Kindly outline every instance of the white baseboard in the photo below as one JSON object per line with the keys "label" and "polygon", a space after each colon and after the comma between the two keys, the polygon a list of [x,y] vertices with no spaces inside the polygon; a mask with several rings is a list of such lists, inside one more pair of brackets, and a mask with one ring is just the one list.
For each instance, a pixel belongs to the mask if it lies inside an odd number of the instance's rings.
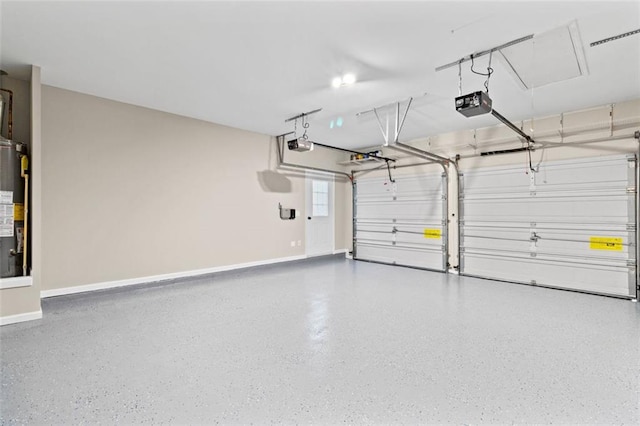
{"label": "white baseboard", "polygon": [[40,291],[41,298],[45,298],[73,294],[114,288],[170,280],[174,279],[185,278],[208,274],[233,270],[280,263],[306,259],[306,255],[298,255],[289,257],[237,264],[173,273],[113,281],[78,286]]}
{"label": "white baseboard", "polygon": [[7,316],[0,317],[0,326],[18,323],[28,321],[42,319],[42,310],[38,310],[40,311],[26,313]]}
{"label": "white baseboard", "polygon": [[31,276],[19,276],[21,277],[0,278],[0,289],[4,289],[24,287],[28,287],[33,284],[33,280]]}
{"label": "white baseboard", "polygon": [[334,250],[333,252],[334,256],[336,254],[340,254],[345,253],[343,254],[348,254],[348,250],[346,249],[336,249],[338,250]]}

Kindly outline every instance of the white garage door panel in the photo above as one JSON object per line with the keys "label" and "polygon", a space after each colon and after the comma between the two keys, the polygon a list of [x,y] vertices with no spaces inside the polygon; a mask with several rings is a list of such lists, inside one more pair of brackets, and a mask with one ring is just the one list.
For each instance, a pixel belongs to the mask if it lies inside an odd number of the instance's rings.
{"label": "white garage door panel", "polygon": [[463,175],[461,189],[461,254],[460,269],[463,274],[629,297],[635,297],[636,234],[635,229],[635,159],[627,156],[619,155],[590,159],[551,162],[541,165],[538,172],[527,175],[521,167],[502,167],[473,171]]}
{"label": "white garage door panel", "polygon": [[364,201],[369,197],[376,198],[386,195],[394,197],[394,185],[395,187],[395,195],[399,198],[405,198],[409,197],[420,198],[432,198],[441,193],[442,177],[439,173],[434,175],[416,176],[397,176],[395,185],[385,178],[364,178],[358,179],[358,198]]}
{"label": "white garage door panel", "polygon": [[445,215],[446,201],[443,196],[444,180],[442,174],[420,176],[397,176],[393,184],[386,178],[361,178],[356,181],[355,202],[355,235],[354,246],[356,259],[439,270],[446,270],[446,234],[443,222]]}
{"label": "white garage door panel", "polygon": [[[595,266],[589,263],[575,264],[556,262],[551,260],[531,259],[524,257],[508,257],[508,253],[498,257],[471,253],[466,253],[465,258],[465,267],[475,272],[469,275],[521,283],[534,284],[604,294],[627,296],[629,292],[629,272],[627,267],[617,267]],[[565,276],[572,276],[573,280],[565,280]],[[532,275],[536,277],[535,283],[531,280]]]}
{"label": "white garage door panel", "polygon": [[378,201],[376,202],[362,201],[358,203],[358,220],[377,219],[395,219],[412,220],[422,222],[427,218],[439,217],[440,220],[442,213],[442,203],[440,199],[436,202],[420,201],[413,201],[392,200],[388,201]]}
{"label": "white garage door panel", "polygon": [[[526,174],[523,167],[512,168],[514,167],[488,169],[465,172],[465,190],[475,195],[486,194],[496,194],[496,188],[502,188],[501,194],[512,192],[520,193],[523,187],[528,191],[532,178],[539,185],[548,184],[547,189],[562,186],[565,190],[584,189],[604,189],[618,186],[618,182],[626,182],[628,176],[627,171],[628,165],[626,156],[617,156],[613,157],[605,157],[591,161],[586,161],[567,160],[544,164],[540,168],[539,173],[532,174]],[[576,180],[576,173],[581,173],[581,180]],[[482,179],[471,179],[475,175],[482,176]],[[585,174],[585,168],[588,168],[589,172]]]}
{"label": "white garage door panel", "polygon": [[[429,229],[439,229],[442,223],[434,224],[411,225],[399,223],[379,224],[373,224],[365,223],[358,226],[358,241],[362,242],[365,240],[391,243],[394,241],[399,245],[406,244],[418,247],[432,248],[440,251],[442,243],[441,239],[428,239],[424,238],[424,232],[425,226]],[[390,230],[394,228],[398,231],[394,235]]]}
{"label": "white garage door panel", "polygon": [[[623,262],[633,256],[634,247],[630,245],[629,232],[625,230],[615,231],[609,230],[605,231],[563,230],[537,227],[534,231],[540,238],[536,241],[531,241],[531,228],[511,229],[499,229],[466,227],[464,238],[464,246],[466,252],[478,249],[491,251],[495,250],[510,251],[521,251],[529,255],[534,252],[539,256],[544,255],[570,257],[575,257],[577,263],[584,259],[593,259],[611,260]],[[590,236],[603,234],[623,240],[619,251],[600,251],[596,252],[590,248]]]}
{"label": "white garage door panel", "polygon": [[626,192],[626,186],[608,194],[600,195],[589,195],[579,196],[573,195],[546,197],[540,196],[536,190],[536,195],[530,195],[526,198],[496,198],[479,200],[465,196],[464,204],[465,222],[476,220],[504,218],[504,221],[511,220],[516,216],[520,221],[524,220],[535,221],[543,218],[547,221],[553,221],[553,218],[565,218],[569,215],[583,222],[587,220],[591,222],[602,222],[606,216],[606,223],[627,223],[628,218],[629,196]]}
{"label": "white garage door panel", "polygon": [[442,249],[432,251],[423,249],[419,250],[398,246],[382,246],[372,245],[365,242],[358,244],[358,259],[367,260],[377,262],[424,268],[428,265],[434,265],[432,269],[442,268]]}

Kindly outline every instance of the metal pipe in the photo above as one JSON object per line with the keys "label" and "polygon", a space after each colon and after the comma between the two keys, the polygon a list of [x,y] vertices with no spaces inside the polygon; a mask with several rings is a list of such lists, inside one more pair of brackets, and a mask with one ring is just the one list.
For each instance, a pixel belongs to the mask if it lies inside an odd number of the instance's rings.
{"label": "metal pipe", "polygon": [[640,227],[640,131],[636,131],[633,136],[635,137],[638,143],[638,149],[636,153],[636,223],[636,296],[634,300],[636,303],[640,298],[640,250],[640,238],[638,238],[640,233],[638,228]]}
{"label": "metal pipe", "polygon": [[[426,165],[435,164],[438,162],[434,161],[426,161],[424,162],[416,163],[401,165],[394,165],[391,167],[395,170],[396,169],[412,167],[416,167]],[[366,173],[378,170],[386,166],[383,164],[379,166],[374,168],[354,170],[352,173]]]}
{"label": "metal pipe", "polygon": [[489,156],[505,154],[528,151],[532,149],[533,148],[527,147],[519,147],[521,148],[506,149],[502,150],[490,151],[486,151],[480,152],[480,156]]}
{"label": "metal pipe", "polygon": [[[405,120],[411,105],[413,98],[409,98],[409,100],[406,108],[401,121],[398,127],[397,128],[394,143],[398,143],[399,133],[402,129],[404,125]],[[399,102],[398,105],[398,113],[397,120],[399,120]]]}
{"label": "metal pipe", "polygon": [[397,160],[381,156],[372,156],[368,153],[361,152],[338,147],[331,146],[316,142],[311,142],[315,145],[322,147],[341,151],[351,153],[363,155],[367,155],[371,157],[377,158],[382,160],[395,162]]}
{"label": "metal pipe", "polygon": [[512,130],[517,133],[529,142],[531,143],[535,143],[535,141],[529,136],[503,116],[494,109],[492,109],[491,114],[500,121]]}
{"label": "metal pipe", "polygon": [[28,164],[28,160],[25,155],[21,160],[21,174],[24,179],[25,183],[24,196],[24,209],[23,216],[24,214],[23,256],[23,263],[22,267],[23,271],[23,276],[28,276],[28,253],[29,245],[28,247],[29,227],[29,186],[30,184],[29,179]]}
{"label": "metal pipe", "polygon": [[357,187],[355,177],[352,172],[351,180],[352,186],[352,258],[357,260],[357,250],[356,237],[357,229],[356,225],[357,221],[357,203],[356,205]]}
{"label": "metal pipe", "polygon": [[460,175],[459,168],[457,162],[457,156],[456,159],[450,163],[454,168],[456,176],[455,179],[456,184],[455,197],[455,208],[457,215],[457,262],[453,269],[460,270]]}
{"label": "metal pipe", "polygon": [[[388,127],[387,125],[387,129],[386,133],[383,127],[382,123],[377,110],[378,109],[374,108],[373,111],[376,117],[379,128],[383,136],[384,142],[385,140],[385,145],[388,145],[389,141],[388,132]],[[387,124],[388,125],[388,121]]]}
{"label": "metal pipe", "polygon": [[400,148],[400,150],[404,150],[405,152],[416,156],[420,156],[427,159],[446,164],[450,162],[448,158],[422,150],[418,148],[398,142],[389,147],[392,148]]}
{"label": "metal pipe", "polygon": [[449,250],[450,233],[449,220],[449,202],[448,204],[449,196],[448,197],[449,189],[449,172],[448,163],[444,164],[445,163],[441,164],[444,169],[444,186],[443,190],[444,198],[443,203],[444,217],[442,225],[444,229],[445,237],[445,241],[443,247],[444,252],[443,261],[443,272],[447,273],[450,265]]}
{"label": "metal pipe", "polygon": [[399,136],[399,132],[400,112],[400,102],[396,103],[396,109],[395,114],[396,112],[395,123],[394,142],[395,144],[397,141]]}
{"label": "metal pipe", "polygon": [[345,176],[350,179],[350,175],[348,173],[327,169],[308,166],[283,162],[279,164],[279,168],[286,167],[294,168],[298,169],[315,171],[319,172],[328,173]]}
{"label": "metal pipe", "polygon": [[10,90],[2,88],[0,88],[0,91],[3,91],[9,93],[8,119],[8,131],[7,138],[12,141],[13,119],[13,92]]}
{"label": "metal pipe", "polygon": [[285,120],[285,123],[288,122],[311,115],[318,112],[322,110],[322,108],[320,108],[308,112],[299,114],[295,116],[289,118]]}
{"label": "metal pipe", "polygon": [[435,68],[435,72],[440,71],[457,65],[477,58],[511,46],[531,39],[534,37],[534,33],[526,36],[519,38],[503,44],[490,49],[467,55],[457,60],[441,66]]}

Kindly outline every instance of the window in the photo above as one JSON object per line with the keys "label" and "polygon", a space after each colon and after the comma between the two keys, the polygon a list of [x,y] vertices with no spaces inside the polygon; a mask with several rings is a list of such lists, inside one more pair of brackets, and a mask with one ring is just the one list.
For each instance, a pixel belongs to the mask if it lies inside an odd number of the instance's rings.
{"label": "window", "polygon": [[318,181],[314,180],[312,183],[312,215],[316,217],[327,217],[329,214],[329,186],[327,181]]}

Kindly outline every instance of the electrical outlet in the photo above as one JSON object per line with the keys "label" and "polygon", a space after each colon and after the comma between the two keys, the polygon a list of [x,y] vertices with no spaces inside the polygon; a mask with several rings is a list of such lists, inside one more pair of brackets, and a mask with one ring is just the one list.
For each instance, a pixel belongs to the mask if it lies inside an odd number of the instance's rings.
{"label": "electrical outlet", "polygon": [[291,241],[291,247],[295,247],[295,241]]}

